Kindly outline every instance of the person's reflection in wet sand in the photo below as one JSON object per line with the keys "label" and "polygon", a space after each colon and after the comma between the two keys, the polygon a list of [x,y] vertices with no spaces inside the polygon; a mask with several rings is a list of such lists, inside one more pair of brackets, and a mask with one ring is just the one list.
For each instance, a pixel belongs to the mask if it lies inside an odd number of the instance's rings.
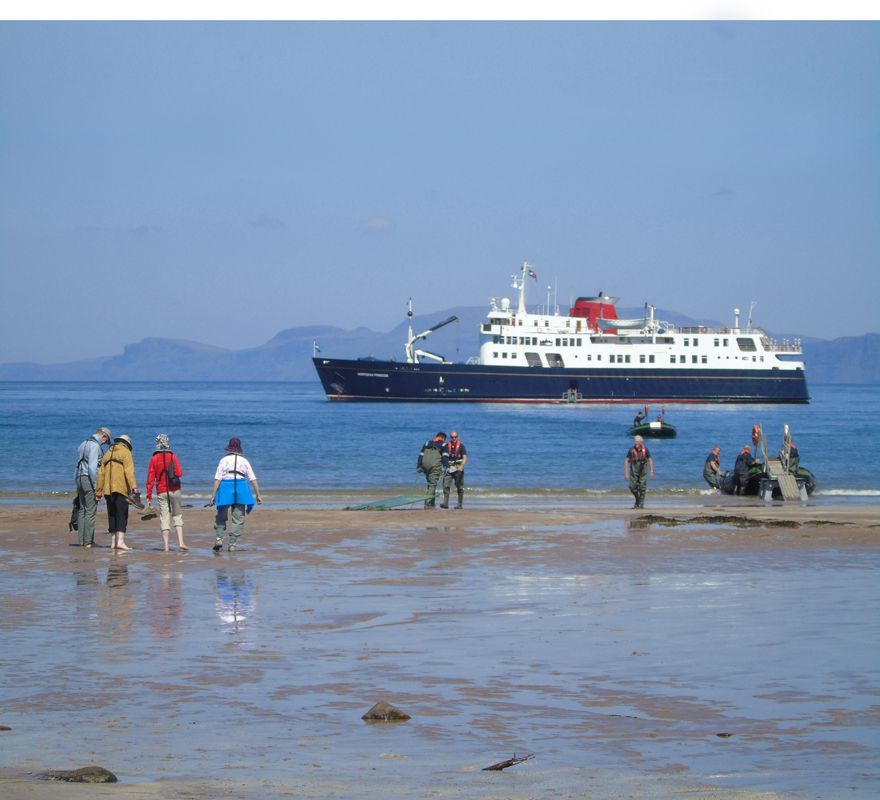
{"label": "person's reflection in wet sand", "polygon": [[165,565],[158,575],[152,576],[147,591],[150,627],[154,634],[161,638],[173,638],[179,635],[183,607],[182,586],[183,573]]}
{"label": "person's reflection in wet sand", "polygon": [[75,581],[76,587],[96,587],[100,585],[96,569],[92,567],[90,568],[85,568],[75,569],[73,573]]}
{"label": "person's reflection in wet sand", "polygon": [[76,587],[75,600],[77,617],[80,621],[95,616],[95,603],[100,585],[97,570],[93,565],[89,567],[77,567],[73,572]]}
{"label": "person's reflection in wet sand", "polygon": [[104,592],[99,593],[99,604],[102,614],[101,630],[115,643],[122,643],[128,640],[131,634],[135,602],[134,589],[129,583],[128,564],[118,556],[114,556],[108,568]]}
{"label": "person's reflection in wet sand", "polygon": [[239,635],[244,632],[246,625],[253,624],[257,604],[258,590],[242,568],[222,568],[216,568],[215,597],[215,609],[219,618],[237,638],[237,643],[243,643],[244,639]]}
{"label": "person's reflection in wet sand", "polygon": [[129,582],[128,569],[128,564],[120,561],[113,561],[108,568],[106,586],[112,589],[127,586]]}

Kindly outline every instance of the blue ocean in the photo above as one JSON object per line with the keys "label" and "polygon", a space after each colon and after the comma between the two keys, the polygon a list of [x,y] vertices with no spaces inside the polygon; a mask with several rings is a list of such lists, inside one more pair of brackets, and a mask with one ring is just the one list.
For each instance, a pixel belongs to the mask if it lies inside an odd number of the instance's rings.
{"label": "blue ocean", "polygon": [[[68,382],[0,383],[0,428],[8,453],[0,464],[0,503],[64,502],[72,491],[76,446],[100,424],[133,437],[134,458],[141,489],[156,433],[167,432],[184,468],[184,497],[195,503],[209,495],[215,467],[230,436],[238,436],[254,467],[269,505],[331,507],[421,490],[425,481],[414,471],[420,446],[436,432],[457,430],[470,455],[466,473],[469,503],[521,507],[533,504],[554,505],[628,498],[622,465],[630,442],[626,434],[639,405],[376,404],[328,402],[317,383],[108,383]],[[818,486],[813,502],[874,503],[880,495],[880,475],[861,454],[871,441],[870,430],[880,415],[880,386],[821,385],[811,387],[812,403],[792,406],[670,405],[664,418],[679,429],[676,439],[648,441],[657,470],[649,491],[656,501],[682,501],[712,494],[700,477],[705,457],[715,443],[721,446],[722,469],[731,469],[754,424],[763,425],[771,455],[780,448],[784,425],[788,423],[804,465],[816,475]],[[651,419],[661,412],[661,407],[650,408]]]}

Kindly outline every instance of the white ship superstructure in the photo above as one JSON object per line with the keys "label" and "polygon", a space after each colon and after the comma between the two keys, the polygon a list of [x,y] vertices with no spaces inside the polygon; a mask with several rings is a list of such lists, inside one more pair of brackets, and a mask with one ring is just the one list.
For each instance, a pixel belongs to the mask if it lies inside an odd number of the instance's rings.
{"label": "white ship superstructure", "polygon": [[526,281],[535,271],[524,261],[518,276],[513,276],[512,285],[519,295],[516,309],[508,298],[492,299],[487,319],[481,326],[478,364],[483,365],[558,368],[598,367],[623,370],[668,368],[680,371],[714,369],[795,371],[804,369],[803,361],[790,359],[802,354],[800,339],[779,342],[771,339],[764,330],[749,323],[741,328],[739,309],[734,309],[734,325],[730,327],[681,327],[655,319],[654,306],[646,305],[643,318],[619,319],[615,308],[619,298],[603,295],[578,298],[567,314],[529,312],[526,307]]}

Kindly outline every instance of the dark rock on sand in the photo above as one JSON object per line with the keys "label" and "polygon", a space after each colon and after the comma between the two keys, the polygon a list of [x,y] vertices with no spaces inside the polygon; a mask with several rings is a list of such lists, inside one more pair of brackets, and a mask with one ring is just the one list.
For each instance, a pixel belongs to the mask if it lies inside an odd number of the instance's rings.
{"label": "dark rock on sand", "polygon": [[49,771],[39,775],[40,779],[47,780],[86,783],[115,783],[118,779],[113,773],[100,766],[88,766],[74,770],[63,770]]}
{"label": "dark rock on sand", "polygon": [[369,722],[392,722],[405,721],[411,719],[409,715],[392,705],[384,701],[380,701],[373,706],[369,711],[362,716],[362,719]]}

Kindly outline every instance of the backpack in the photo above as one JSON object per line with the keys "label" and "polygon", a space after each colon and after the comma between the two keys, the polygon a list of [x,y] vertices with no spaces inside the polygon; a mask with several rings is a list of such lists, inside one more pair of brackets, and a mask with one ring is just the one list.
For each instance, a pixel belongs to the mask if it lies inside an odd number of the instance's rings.
{"label": "backpack", "polygon": [[72,501],[72,508],[69,523],[69,532],[78,531],[78,518],[81,505],[80,502],[79,494],[77,494]]}
{"label": "backpack", "polygon": [[171,457],[169,459],[165,459],[166,479],[166,484],[168,491],[178,491],[181,487],[181,480],[175,473],[173,454],[173,451],[163,451]]}

